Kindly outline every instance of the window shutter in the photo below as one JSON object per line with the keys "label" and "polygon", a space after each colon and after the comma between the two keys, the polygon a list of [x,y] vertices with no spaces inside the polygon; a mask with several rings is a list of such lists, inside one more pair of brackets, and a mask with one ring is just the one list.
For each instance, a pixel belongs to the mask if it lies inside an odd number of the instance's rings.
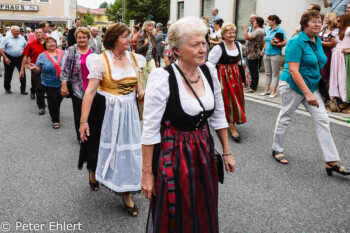
{"label": "window shutter", "polygon": [[209,21],[211,21],[213,17],[212,12],[213,7],[214,9],[214,0],[202,0],[202,16],[208,17]]}
{"label": "window shutter", "polygon": [[236,34],[237,40],[245,40],[242,27],[241,27],[243,23],[247,25],[248,28],[250,25],[249,19],[251,14],[254,13],[256,13],[256,0],[252,0],[248,1],[244,0],[237,0],[236,15],[236,22],[237,30]]}

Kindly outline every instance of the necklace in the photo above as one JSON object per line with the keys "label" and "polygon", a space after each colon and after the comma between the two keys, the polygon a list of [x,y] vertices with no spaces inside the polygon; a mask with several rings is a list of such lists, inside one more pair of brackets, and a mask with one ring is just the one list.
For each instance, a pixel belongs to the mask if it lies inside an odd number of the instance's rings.
{"label": "necklace", "polygon": [[228,49],[231,50],[235,49],[235,44],[233,43],[232,45],[226,44]]}
{"label": "necklace", "polygon": [[122,53],[119,55],[114,54],[114,56],[118,58],[119,60],[123,60],[122,59],[124,53]]}
{"label": "necklace", "polygon": [[194,84],[198,83],[201,78],[200,72],[198,70],[197,73],[198,71],[198,76],[196,80],[194,81],[193,81],[185,76],[187,80],[188,80],[190,84]]}

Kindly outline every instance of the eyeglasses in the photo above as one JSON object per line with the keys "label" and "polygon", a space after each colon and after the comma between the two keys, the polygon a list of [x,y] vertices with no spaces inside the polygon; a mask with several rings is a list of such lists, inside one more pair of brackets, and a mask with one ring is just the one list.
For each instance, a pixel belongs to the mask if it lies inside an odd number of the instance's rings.
{"label": "eyeglasses", "polygon": [[342,20],[338,20],[336,21],[340,23],[341,21]]}

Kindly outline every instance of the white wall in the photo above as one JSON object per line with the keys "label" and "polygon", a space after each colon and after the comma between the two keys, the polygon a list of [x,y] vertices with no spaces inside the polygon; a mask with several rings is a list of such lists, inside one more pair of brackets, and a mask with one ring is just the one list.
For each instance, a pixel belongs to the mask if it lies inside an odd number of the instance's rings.
{"label": "white wall", "polygon": [[[301,16],[307,9],[310,4],[313,3],[319,4],[321,7],[321,12],[325,13],[329,12],[329,8],[325,9],[323,4],[323,0],[295,0],[291,1],[269,0],[257,0],[257,11],[256,13],[266,21],[268,16],[274,14],[278,16],[282,21],[281,26],[285,30],[288,40],[295,32],[296,28],[300,26],[300,20]],[[264,27],[268,28],[267,26]]]}
{"label": "white wall", "polygon": [[184,17],[189,16],[201,17],[201,1],[199,0],[171,0],[170,9],[170,15],[169,17],[174,23],[177,19],[177,15],[178,11],[177,6],[177,2],[185,1],[184,2]]}
{"label": "white wall", "polygon": [[215,9],[216,7],[219,11],[219,13],[220,17],[224,20],[224,24],[225,23],[229,22],[234,23],[235,11],[235,0],[216,0],[215,3]]}

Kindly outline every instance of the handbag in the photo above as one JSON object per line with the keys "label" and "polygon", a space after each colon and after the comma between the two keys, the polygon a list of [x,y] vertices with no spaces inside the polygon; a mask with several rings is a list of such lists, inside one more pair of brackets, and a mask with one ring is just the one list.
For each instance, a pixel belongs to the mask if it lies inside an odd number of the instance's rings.
{"label": "handbag", "polygon": [[[222,156],[215,148],[214,151],[214,156],[216,163],[217,166],[218,182],[220,182],[222,185],[224,181],[224,165],[223,161]],[[176,67],[179,71],[186,83],[188,85],[195,96],[200,105],[203,109],[203,113],[205,114],[205,109],[202,103],[196,93],[193,89],[192,87],[180,68],[179,68],[177,64],[175,64]],[[208,122],[205,124],[207,124],[210,137],[213,138],[210,131]]]}
{"label": "handbag", "polygon": [[274,39],[272,40],[276,43],[278,43],[284,41],[284,37],[283,33],[278,33],[280,32],[276,33]]}
{"label": "handbag", "polygon": [[[76,52],[76,48],[74,45],[74,53],[70,65],[71,68],[69,72],[68,80],[71,80],[74,66],[75,66],[75,58]],[[69,94],[66,96],[64,97],[67,98],[71,98],[71,96],[73,92],[72,84],[71,81],[67,81],[67,86]]]}
{"label": "handbag", "polygon": [[320,70],[321,78],[318,84],[319,91],[322,97],[325,98],[326,101],[330,100],[330,96],[327,88],[326,81],[325,83],[324,78],[322,73],[322,69],[321,69],[317,55],[317,53],[313,47],[309,43],[309,45],[312,49],[315,54],[315,56],[316,56],[319,69]]}
{"label": "handbag", "polygon": [[[137,78],[137,85],[139,88],[140,80],[140,71],[136,70],[138,69],[138,66],[136,64],[135,58],[133,54],[130,52],[129,51],[130,56],[132,59],[131,58],[133,68],[134,68]],[[142,100],[137,99],[137,96],[136,98],[137,106],[138,108],[140,121],[143,120],[144,101],[144,99]]]}
{"label": "handbag", "polygon": [[[239,71],[240,71],[241,79],[242,83],[245,83],[246,81],[245,70],[243,66],[244,65],[238,65]],[[241,50],[237,42],[235,41],[236,48],[237,48],[239,52],[239,56],[241,60],[242,63],[242,61]]]}

